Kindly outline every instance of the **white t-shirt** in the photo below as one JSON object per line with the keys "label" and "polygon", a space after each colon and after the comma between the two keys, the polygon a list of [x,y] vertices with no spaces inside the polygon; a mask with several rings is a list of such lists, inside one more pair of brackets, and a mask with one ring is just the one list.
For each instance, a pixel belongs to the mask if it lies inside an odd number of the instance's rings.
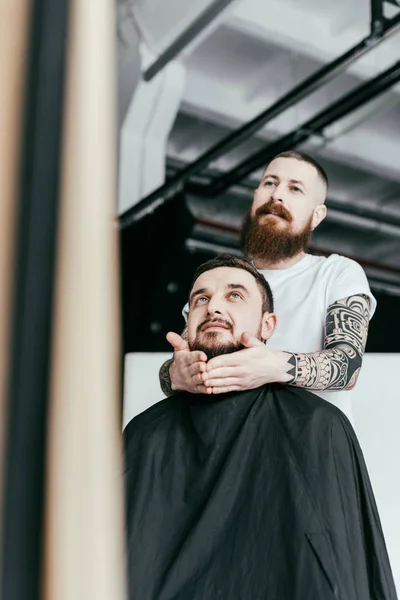
{"label": "white t-shirt", "polygon": [[[370,319],[376,309],[376,301],[372,294],[365,274],[361,266],[353,260],[334,254],[327,258],[308,254],[289,269],[260,271],[269,283],[274,296],[274,311],[277,316],[277,325],[273,335],[267,343],[269,348],[297,353],[311,353],[324,349],[325,324],[327,308],[336,301],[357,294],[365,294],[371,299]],[[323,392],[313,392],[340,408],[352,422],[351,400],[352,391],[329,391]],[[182,312],[187,319],[187,304]]]}

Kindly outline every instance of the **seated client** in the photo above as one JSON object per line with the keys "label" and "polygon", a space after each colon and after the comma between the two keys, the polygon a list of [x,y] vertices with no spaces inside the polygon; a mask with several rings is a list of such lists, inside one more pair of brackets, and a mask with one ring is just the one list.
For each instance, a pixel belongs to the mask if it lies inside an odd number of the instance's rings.
{"label": "seated client", "polygon": [[[335,406],[306,390],[279,384],[271,384],[255,389],[218,395],[192,395],[184,391],[159,402],[132,420],[124,431],[129,595],[131,600],[394,600],[396,594],[378,513],[363,457],[353,429],[346,416]],[[245,335],[265,343],[273,334],[276,322],[271,291],[263,276],[247,261],[223,255],[201,265],[195,275],[189,297],[188,334],[190,348],[204,351],[208,357],[240,350]]]}

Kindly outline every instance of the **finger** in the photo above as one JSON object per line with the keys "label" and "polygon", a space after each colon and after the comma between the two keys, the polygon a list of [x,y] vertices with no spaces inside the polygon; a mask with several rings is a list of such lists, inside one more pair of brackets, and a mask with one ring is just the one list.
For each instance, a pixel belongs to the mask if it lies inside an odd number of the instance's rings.
{"label": "finger", "polygon": [[206,387],[228,387],[233,385],[239,387],[240,385],[240,380],[237,378],[233,377],[229,377],[227,378],[217,378],[207,379],[207,380],[203,382]]}
{"label": "finger", "polygon": [[193,377],[200,374],[204,372],[206,368],[206,364],[201,362],[191,362],[191,358],[189,354],[188,355],[184,355],[184,360],[181,364],[186,370],[187,368],[186,374],[191,377]]}
{"label": "finger", "polygon": [[191,374],[195,374],[206,369],[206,363],[199,361],[199,351],[185,351],[181,352],[175,350],[174,358],[175,362],[180,364],[183,368],[189,368]]}
{"label": "finger", "polygon": [[214,369],[221,368],[230,368],[237,367],[240,362],[240,358],[238,355],[243,351],[239,351],[225,355],[221,355],[211,359],[207,363],[207,367],[206,369],[208,373]]}
{"label": "finger", "polygon": [[188,344],[181,336],[174,332],[168,332],[166,336],[167,341],[172,345],[175,351],[188,350],[189,350],[189,346]]}
{"label": "finger", "polygon": [[237,367],[233,367],[227,366],[229,367],[222,367],[216,368],[209,370],[205,369],[202,373],[202,380],[205,381],[210,379],[219,378],[223,378],[235,376],[240,376],[241,372]]}
{"label": "finger", "polygon": [[[192,377],[197,376],[201,375],[201,374],[205,373],[206,369],[206,364],[201,362],[194,362],[196,363],[192,363],[189,367],[189,372]],[[200,376],[199,381],[203,381],[202,377]]]}
{"label": "finger", "polygon": [[206,375],[206,367],[205,363],[193,363],[189,368],[189,372],[192,377],[195,377],[197,374],[199,377],[199,381],[204,381],[204,377],[202,376]]}
{"label": "finger", "polygon": [[202,361],[201,357],[202,353],[201,351],[192,351],[187,355],[190,359],[190,366],[197,369],[196,373],[197,372],[206,370],[206,363]]}
{"label": "finger", "polygon": [[215,387],[211,388],[213,390],[213,394],[217,395],[230,392],[241,391],[241,389],[240,387],[236,385],[232,385],[232,386]]}
{"label": "finger", "polygon": [[253,335],[251,335],[247,332],[243,332],[241,336],[241,343],[247,348],[262,346],[264,346],[264,343]]}
{"label": "finger", "polygon": [[201,384],[196,387],[196,393],[202,394],[206,394],[207,392],[206,388],[205,386]]}
{"label": "finger", "polygon": [[198,374],[192,376],[192,380],[194,383],[194,384],[203,386],[205,388],[201,373]]}

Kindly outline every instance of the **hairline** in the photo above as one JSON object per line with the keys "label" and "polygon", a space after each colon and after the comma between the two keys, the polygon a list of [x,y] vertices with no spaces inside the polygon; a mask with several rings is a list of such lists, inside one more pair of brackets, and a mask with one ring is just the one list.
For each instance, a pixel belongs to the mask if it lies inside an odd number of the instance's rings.
{"label": "hairline", "polygon": [[[204,273],[221,267],[238,269],[246,271],[253,277],[261,295],[262,309],[263,313],[268,312],[272,313],[274,309],[274,300],[272,291],[270,285],[254,266],[254,265],[245,259],[232,256],[228,254],[221,254],[201,264],[196,270],[189,292],[189,308],[192,290],[198,278]],[[239,264],[217,264],[209,268],[205,268],[208,264],[218,260],[239,261]]]}
{"label": "hairline", "polygon": [[290,159],[307,164],[314,168],[316,172],[319,179],[323,184],[326,192],[328,188],[328,178],[325,172],[321,166],[311,157],[302,154],[295,151],[288,151],[287,153],[285,152],[279,154],[272,158],[266,165],[263,171],[261,179],[263,179],[266,171],[271,164],[276,160],[280,159]]}
{"label": "hairline", "polygon": [[[261,297],[262,305],[263,303],[263,295],[261,291],[259,283],[252,273],[243,268],[231,266],[223,266],[221,265],[205,271],[200,274],[196,279],[190,291],[189,300],[189,308],[193,297],[198,294],[206,293],[207,289],[205,286],[194,292],[192,291],[194,287],[197,280],[204,274],[219,268],[226,268],[235,269],[247,272],[254,280]],[[244,284],[240,283],[228,283],[224,285],[227,290],[239,289],[243,290],[249,298],[252,292]]]}

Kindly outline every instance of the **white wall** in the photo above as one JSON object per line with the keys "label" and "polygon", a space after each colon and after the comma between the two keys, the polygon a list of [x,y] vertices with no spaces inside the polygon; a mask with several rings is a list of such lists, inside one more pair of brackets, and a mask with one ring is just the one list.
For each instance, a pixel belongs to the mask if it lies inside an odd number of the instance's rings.
{"label": "white wall", "polygon": [[360,376],[354,391],[353,406],[356,432],[364,454],[380,515],[397,589],[400,593],[400,469],[399,465],[400,451],[400,389],[398,383],[398,375],[400,371],[400,354],[366,354]]}
{"label": "white wall", "polygon": [[172,358],[172,353],[134,353],[125,355],[124,398],[123,423],[123,429],[127,425],[132,418],[165,397],[162,392],[160,386],[158,373],[161,366],[166,360]]}
{"label": "white wall", "polygon": [[[356,430],[368,468],[380,515],[397,588],[400,590],[400,469],[397,461],[400,456],[400,394],[397,375],[400,371],[400,354],[367,354],[364,358],[362,371],[353,394],[353,406]],[[164,397],[159,387],[158,372],[161,365],[172,354],[156,353],[152,354],[137,353],[126,355],[125,361],[124,409],[123,422],[124,427],[133,417]]]}

